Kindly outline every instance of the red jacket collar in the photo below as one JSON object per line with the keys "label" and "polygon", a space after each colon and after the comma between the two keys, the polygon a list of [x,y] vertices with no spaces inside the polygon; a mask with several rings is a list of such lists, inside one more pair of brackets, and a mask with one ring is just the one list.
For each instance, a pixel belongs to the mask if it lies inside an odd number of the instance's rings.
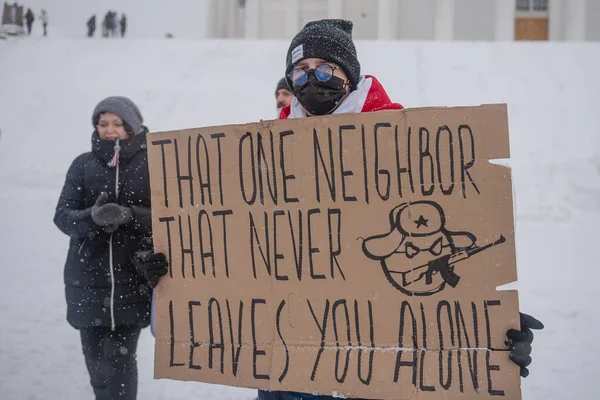
{"label": "red jacket collar", "polygon": [[[392,110],[394,109],[399,110],[404,108],[401,104],[392,102],[387,93],[379,81],[373,75],[365,75],[365,78],[372,78],[372,84],[364,104],[361,112],[374,112],[384,110]],[[289,105],[282,108],[279,119],[287,119],[291,111],[291,106]]]}

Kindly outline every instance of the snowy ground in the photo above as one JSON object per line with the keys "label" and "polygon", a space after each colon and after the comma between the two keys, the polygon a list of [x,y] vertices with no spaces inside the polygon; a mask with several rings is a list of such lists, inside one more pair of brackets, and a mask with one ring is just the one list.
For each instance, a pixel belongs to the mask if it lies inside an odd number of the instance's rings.
{"label": "snowy ground", "polygon": [[[91,110],[106,95],[123,94],[137,101],[151,130],[160,130],[255,121],[275,117],[273,90],[283,71],[287,42],[269,42],[64,39],[31,37],[0,42],[0,276],[0,400],[77,399],[92,398],[77,333],[66,324],[62,271],[68,240],[52,223],[53,212],[67,167],[75,156],[90,148]],[[596,279],[600,278],[597,258],[600,218],[600,115],[599,44],[442,43],[358,43],[363,71],[377,75],[393,98],[408,107],[431,105],[477,105],[482,103],[507,102],[509,107],[513,176],[516,205],[517,247],[521,309],[541,319],[547,328],[536,336],[531,377],[522,381],[523,399],[596,399],[593,383],[600,377],[600,350],[596,338],[600,328]],[[140,342],[140,399],[251,399],[256,391],[205,384],[152,379],[153,339],[146,330]]]}
{"label": "snowy ground", "polygon": [[126,36],[130,38],[164,38],[167,32],[173,33],[176,38],[195,39],[207,38],[208,28],[207,14],[209,10],[209,3],[217,0],[180,0],[158,1],[134,0],[99,0],[92,1],[70,0],[28,0],[19,4],[31,9],[37,19],[33,22],[32,37],[40,37],[43,33],[43,27],[39,17],[43,8],[47,11],[49,21],[47,29],[49,38],[66,37],[85,37],[87,33],[87,21],[92,15],[96,15],[96,28],[95,37],[99,38],[101,34],[101,25],[104,17],[108,10],[117,12],[119,21],[123,12],[128,16],[128,23]]}

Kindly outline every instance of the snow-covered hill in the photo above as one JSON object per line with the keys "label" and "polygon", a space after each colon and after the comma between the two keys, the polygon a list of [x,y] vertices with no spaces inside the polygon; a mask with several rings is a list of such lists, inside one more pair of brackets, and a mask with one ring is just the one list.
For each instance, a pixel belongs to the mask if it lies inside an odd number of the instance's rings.
{"label": "snow-covered hill", "polygon": [[[256,121],[275,118],[274,87],[283,73],[287,43],[274,41],[110,40],[74,38],[65,27],[65,36],[13,39],[0,42],[0,282],[0,399],[82,399],[91,397],[77,332],[66,324],[62,271],[68,240],[51,222],[66,170],[73,158],[90,147],[92,109],[105,95],[130,96],[139,106],[151,131]],[[540,318],[548,328],[536,335],[531,376],[522,382],[524,399],[595,399],[593,382],[600,376],[600,349],[595,339],[600,328],[596,285],[600,276],[596,254],[600,221],[600,80],[596,77],[600,58],[600,44],[460,43],[359,42],[358,49],[363,71],[377,76],[393,99],[409,107],[431,105],[474,105],[498,102],[508,102],[516,215],[518,266],[521,309]],[[153,339],[144,331],[139,350],[140,374],[140,399],[251,399],[256,391],[188,382],[152,380]]]}
{"label": "snow-covered hill", "polygon": [[201,39],[206,37],[208,30],[208,19],[209,5],[212,0],[173,0],[165,1],[119,0],[85,1],[75,0],[28,0],[19,4],[24,5],[25,9],[31,8],[36,18],[33,25],[32,36],[37,37],[41,36],[43,32],[42,25],[38,18],[42,9],[46,10],[49,18],[48,31],[48,38],[77,37],[84,38],[87,34],[86,22],[92,15],[96,15],[97,25],[95,37],[100,38],[101,23],[107,11],[117,12],[119,19],[124,12],[128,18],[127,37],[142,39],[149,39],[164,38],[166,32],[171,32],[176,38],[195,39]]}

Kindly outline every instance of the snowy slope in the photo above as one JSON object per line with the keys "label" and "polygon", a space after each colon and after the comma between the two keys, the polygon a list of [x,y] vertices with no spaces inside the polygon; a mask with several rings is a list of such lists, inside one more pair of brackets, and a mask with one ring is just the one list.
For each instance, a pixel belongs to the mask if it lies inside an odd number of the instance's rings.
{"label": "snowy slope", "polygon": [[214,0],[172,0],[166,1],[120,0],[85,1],[77,0],[28,0],[18,4],[25,4],[25,10],[30,7],[36,17],[33,25],[32,36],[37,37],[43,34],[42,25],[38,18],[42,9],[46,10],[49,18],[48,31],[48,37],[52,38],[61,37],[83,37],[87,35],[86,21],[95,13],[97,25],[95,37],[99,39],[101,30],[101,23],[108,10],[117,12],[119,20],[123,12],[128,16],[127,36],[133,38],[164,38],[166,32],[172,32],[176,38],[195,39],[205,38],[207,34],[207,16],[209,3]]}
{"label": "snowy slope", "polygon": [[[287,42],[270,42],[64,39],[34,37],[0,42],[0,219],[2,226],[0,233],[0,399],[82,399],[91,397],[77,333],[66,324],[62,271],[68,240],[52,223],[53,212],[67,167],[75,156],[90,148],[91,110],[105,95],[124,94],[138,103],[151,131],[255,121],[274,118],[274,86],[283,73]],[[536,336],[531,377],[522,381],[524,399],[594,399],[593,384],[600,374],[600,350],[595,338],[600,328],[596,291],[598,226],[600,222],[600,104],[597,66],[600,62],[600,44],[449,43],[363,42],[357,45],[363,70],[379,77],[393,99],[409,107],[431,105],[477,105],[482,103],[507,102],[509,107],[513,177],[515,193],[518,265],[521,309],[540,318],[548,327]],[[153,340],[145,330],[139,348],[140,376],[140,399],[251,399],[256,391],[188,382],[152,380]]]}

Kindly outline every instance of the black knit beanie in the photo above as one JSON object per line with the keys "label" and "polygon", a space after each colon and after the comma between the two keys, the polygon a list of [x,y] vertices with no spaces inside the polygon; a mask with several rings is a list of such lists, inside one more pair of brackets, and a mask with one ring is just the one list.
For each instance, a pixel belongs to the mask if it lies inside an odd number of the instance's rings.
{"label": "black knit beanie", "polygon": [[294,87],[288,75],[297,63],[302,60],[308,58],[319,58],[339,65],[345,72],[349,79],[352,86],[352,90],[356,89],[360,78],[360,65],[358,61],[356,49],[352,37],[353,22],[339,19],[325,19],[307,23],[304,27],[293,39],[288,50],[286,60],[286,79],[290,88]]}
{"label": "black knit beanie", "polygon": [[275,91],[275,97],[277,97],[277,94],[280,89],[285,89],[291,92],[293,92],[292,91],[288,85],[288,84],[285,77],[282,77],[277,84]]}

